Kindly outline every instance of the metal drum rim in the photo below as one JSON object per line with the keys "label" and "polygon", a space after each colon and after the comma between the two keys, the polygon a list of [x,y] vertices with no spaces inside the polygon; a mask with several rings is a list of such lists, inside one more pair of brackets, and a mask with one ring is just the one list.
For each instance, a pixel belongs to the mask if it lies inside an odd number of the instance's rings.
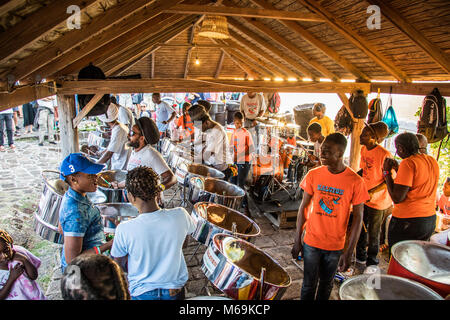
{"label": "metal drum rim", "polygon": [[288,278],[288,282],[286,285],[274,284],[270,282],[266,281],[263,282],[266,283],[276,287],[283,288],[287,288],[291,285],[292,281],[290,276],[289,274],[279,263],[266,253],[251,243],[240,238],[235,237],[232,235],[227,234],[223,233],[218,233],[213,236],[210,246],[212,244],[214,249],[217,249],[225,258],[227,263],[231,264],[237,268],[242,272],[259,281],[260,281],[259,277],[257,277],[251,274],[245,270],[228,259],[224,253],[216,246],[216,237],[222,236],[227,237],[231,237],[235,239],[236,240],[244,242],[248,245],[256,249],[260,252],[266,256],[271,260],[285,272]]}
{"label": "metal drum rim", "polygon": [[[200,177],[205,177],[205,179],[210,177],[216,179],[223,179],[225,176],[225,174],[219,170],[212,167],[208,166],[207,165],[193,162],[190,164],[189,164],[187,172],[193,175],[202,176]],[[202,166],[217,172],[222,177],[218,177],[204,176],[200,174],[189,171],[189,166],[190,166],[193,165]]]}
{"label": "metal drum rim", "polygon": [[[128,202],[106,202],[104,203],[95,204],[96,207],[101,206],[112,205],[129,206],[136,208],[130,203]],[[99,214],[102,216],[109,216],[107,215]],[[138,211],[138,215],[136,217],[140,214],[136,207],[137,212]],[[99,207],[98,209],[100,210]]]}
{"label": "metal drum rim", "polygon": [[[414,286],[419,287],[437,298],[437,300],[444,300],[443,297],[429,287],[417,281],[411,280],[411,279],[393,275],[385,274],[380,274],[379,276],[384,278],[388,278],[401,281],[402,282],[408,283]],[[361,275],[354,276],[346,280],[340,285],[339,292],[339,297],[341,300],[342,294],[342,292],[345,287],[345,285],[349,285],[348,284],[356,281],[363,278],[367,278],[371,276],[373,276],[373,274],[359,274]]]}
{"label": "metal drum rim", "polygon": [[[202,191],[213,195],[217,195],[222,197],[231,198],[241,198],[245,196],[245,191],[241,188],[227,181],[215,178],[209,177],[204,178],[204,182],[205,184],[207,179],[226,183],[232,185],[232,186],[237,188],[243,192],[243,195],[224,195],[208,191],[207,190],[198,188],[195,184],[191,183],[191,180],[195,178],[197,177],[195,177],[191,177],[189,180],[189,184],[193,185],[193,187]],[[203,176],[198,176],[198,177],[202,177]]]}
{"label": "metal drum rim", "polygon": [[432,282],[443,285],[447,285],[449,284],[445,283],[431,279],[428,278],[413,271],[408,268],[405,267],[395,255],[395,253],[398,248],[399,247],[404,245],[408,243],[412,243],[419,244],[423,245],[424,244],[432,246],[440,247],[440,248],[450,252],[450,247],[448,246],[436,243],[432,243],[428,241],[414,240],[405,240],[397,243],[392,246],[391,251],[391,259],[395,259],[396,262],[403,268],[414,275],[418,277],[426,280]]}
{"label": "metal drum rim", "polygon": [[[102,190],[120,191],[126,190],[124,189],[126,188],[113,188],[105,187],[98,185],[98,189],[99,188]],[[125,170],[104,170],[106,171],[102,171],[98,174],[101,174],[107,172],[125,172],[125,174],[129,171]]]}
{"label": "metal drum rim", "polygon": [[[59,178],[60,172],[55,170],[42,170],[41,172],[41,176],[46,186],[50,188],[56,196],[62,198],[63,196],[58,193],[56,189],[51,186],[48,181],[44,174],[45,172],[50,173],[57,173],[58,175],[58,180]],[[67,183],[64,181],[63,181],[63,182]]]}
{"label": "metal drum rim", "polygon": [[[256,224],[256,222],[247,217],[238,211],[234,209],[227,207],[223,205],[209,202],[198,202],[194,204],[194,207],[192,212],[197,212],[196,209],[198,206],[203,205],[214,206],[223,208],[230,211],[233,211],[238,214],[245,218],[250,222],[251,222],[253,226],[256,226],[257,233],[255,234],[242,234],[237,232],[234,234],[244,237],[256,237],[260,235],[261,231],[260,227]],[[226,231],[232,232],[232,231],[221,227],[213,223],[197,214],[196,214],[198,218],[202,219],[208,223],[212,224],[217,227]]]}

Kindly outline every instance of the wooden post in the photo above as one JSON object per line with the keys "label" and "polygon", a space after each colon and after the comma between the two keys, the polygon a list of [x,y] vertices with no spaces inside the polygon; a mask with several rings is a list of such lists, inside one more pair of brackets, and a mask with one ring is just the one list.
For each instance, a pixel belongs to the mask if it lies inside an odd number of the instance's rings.
{"label": "wooden post", "polygon": [[77,127],[73,127],[73,120],[75,117],[75,95],[57,95],[59,118],[60,135],[61,143],[60,141],[61,149],[61,155],[63,159],[71,153],[79,152],[79,145],[78,132]]}

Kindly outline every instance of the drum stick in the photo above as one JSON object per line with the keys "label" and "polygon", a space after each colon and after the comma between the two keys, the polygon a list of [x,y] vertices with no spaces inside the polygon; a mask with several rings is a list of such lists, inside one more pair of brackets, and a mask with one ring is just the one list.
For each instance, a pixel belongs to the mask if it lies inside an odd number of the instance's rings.
{"label": "drum stick", "polygon": [[367,229],[363,221],[362,223],[363,227],[366,233],[368,233]]}

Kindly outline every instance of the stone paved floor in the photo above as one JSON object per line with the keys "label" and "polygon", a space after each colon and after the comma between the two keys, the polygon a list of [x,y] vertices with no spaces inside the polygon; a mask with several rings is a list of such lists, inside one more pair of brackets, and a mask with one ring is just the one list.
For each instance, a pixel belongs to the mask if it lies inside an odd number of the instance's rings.
{"label": "stone paved floor", "polygon": [[[31,134],[15,141],[17,149],[13,151],[7,148],[7,152],[0,152],[0,216],[0,227],[6,229],[13,236],[15,243],[25,247],[42,259],[38,281],[46,293],[48,299],[61,299],[59,280],[61,276],[59,269],[60,262],[59,258],[61,246],[42,239],[34,233],[32,226],[33,222],[33,214],[37,207],[43,186],[41,175],[41,170],[57,170],[61,159],[59,147],[47,143],[42,147],[38,147],[36,134]],[[292,282],[282,299],[299,299],[303,273],[292,261],[290,253],[294,238],[294,229],[279,229],[272,225],[266,217],[250,202],[252,217],[261,229],[261,235],[255,239],[254,244],[275,259],[290,275]],[[207,247],[202,245],[191,259],[198,242],[189,236],[188,244],[184,251],[189,271],[189,279],[186,285],[187,297],[202,296],[209,294],[218,295],[221,293],[213,288],[201,270],[202,257]],[[380,265],[382,272],[386,272],[387,268],[386,254],[380,260]],[[338,299],[338,285],[337,282],[333,289],[330,299]],[[166,202],[170,200],[174,190],[168,189],[165,193]],[[168,207],[178,206],[180,202],[179,197],[175,197]],[[356,272],[361,273],[360,269],[356,268]],[[304,263],[300,262],[301,268]]]}

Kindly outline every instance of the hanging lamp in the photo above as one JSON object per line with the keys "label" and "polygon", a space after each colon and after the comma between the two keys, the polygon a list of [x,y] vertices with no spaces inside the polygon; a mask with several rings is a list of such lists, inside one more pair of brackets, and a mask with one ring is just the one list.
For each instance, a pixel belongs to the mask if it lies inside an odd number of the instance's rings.
{"label": "hanging lamp", "polygon": [[200,36],[207,37],[215,39],[228,39],[230,38],[228,30],[227,20],[225,16],[206,16],[203,21],[201,28],[198,34]]}

